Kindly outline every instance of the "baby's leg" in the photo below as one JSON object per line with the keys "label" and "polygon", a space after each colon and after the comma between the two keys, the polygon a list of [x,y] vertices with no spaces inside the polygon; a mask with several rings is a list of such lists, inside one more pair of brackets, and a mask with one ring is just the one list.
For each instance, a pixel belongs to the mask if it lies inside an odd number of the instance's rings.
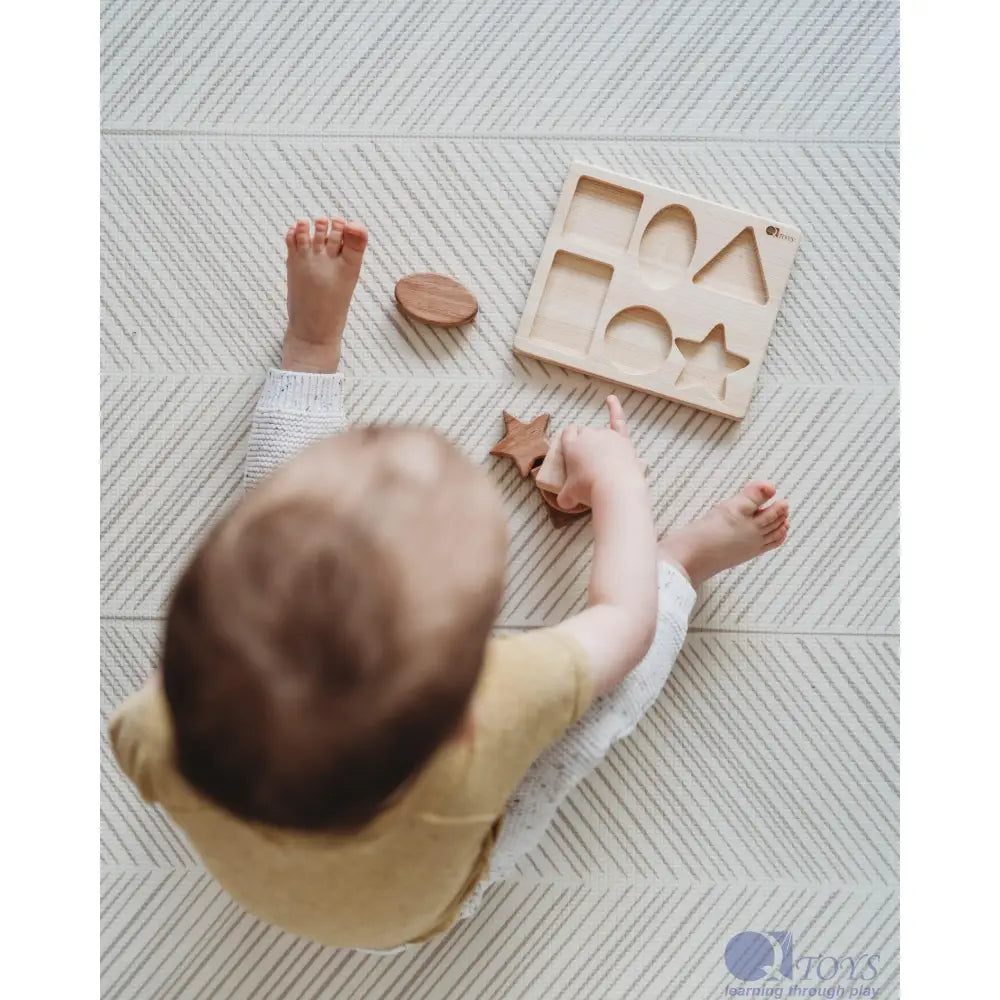
{"label": "baby's leg", "polygon": [[463,918],[476,913],[488,886],[510,876],[520,859],[537,845],[570,791],[599,764],[613,743],[629,735],[660,694],[684,642],[695,599],[694,585],[783,544],[788,534],[788,503],[784,499],[762,506],[776,495],[772,484],[755,480],[733,497],[715,506],[707,515],[678,530],[668,532],[660,542],[659,596],[657,628],[653,642],[642,662],[614,690],[596,700],[584,716],[534,764],[508,803],[504,824],[491,861],[490,872],[463,907]]}
{"label": "baby's leg", "polygon": [[641,663],[615,688],[594,702],[581,719],[555,744],[536,760],[507,804],[503,826],[491,859],[490,872],[463,906],[463,919],[476,913],[489,886],[510,877],[522,857],[537,845],[572,789],[598,765],[613,744],[631,733],[661,692],[686,637],[687,625],[697,595],[683,571],[669,562],[660,561],[657,627],[652,645]]}
{"label": "baby's leg", "polygon": [[283,346],[281,370],[270,370],[255,411],[249,439],[244,479],[245,488],[250,488],[288,459],[318,439],[343,430],[347,424],[344,408],[342,376],[337,373],[340,361],[342,336],[367,242],[367,230],[359,223],[347,223],[341,218],[319,218],[312,232],[307,221],[300,221],[286,232],[288,283],[288,321]]}

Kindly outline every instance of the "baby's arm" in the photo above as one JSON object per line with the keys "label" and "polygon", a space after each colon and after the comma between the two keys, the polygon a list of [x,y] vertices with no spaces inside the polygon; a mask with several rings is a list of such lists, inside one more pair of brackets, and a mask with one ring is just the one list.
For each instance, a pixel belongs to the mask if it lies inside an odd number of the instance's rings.
{"label": "baby's arm", "polygon": [[612,429],[603,430],[567,428],[562,436],[568,478],[559,498],[560,505],[568,507],[579,502],[589,503],[593,511],[594,553],[590,576],[588,608],[558,626],[558,630],[569,634],[585,649],[590,665],[595,698],[613,689],[642,659],[653,640],[657,617],[657,569],[656,536],[648,487],[629,439],[621,404],[614,395],[607,398]]}
{"label": "baby's arm", "polygon": [[583,716],[534,761],[508,802],[503,828],[491,861],[490,873],[464,912],[474,912],[487,885],[510,876],[521,858],[537,844],[571,789],[591,772],[615,742],[628,736],[661,692],[685,636],[687,620],[694,601],[694,591],[681,571],[657,560],[651,503],[643,475],[628,440],[621,407],[616,397],[608,399],[612,430],[565,431],[564,438],[568,479],[559,501],[565,507],[580,499],[592,503],[595,543],[587,609],[550,630],[570,636],[582,647],[591,672],[594,700]]}

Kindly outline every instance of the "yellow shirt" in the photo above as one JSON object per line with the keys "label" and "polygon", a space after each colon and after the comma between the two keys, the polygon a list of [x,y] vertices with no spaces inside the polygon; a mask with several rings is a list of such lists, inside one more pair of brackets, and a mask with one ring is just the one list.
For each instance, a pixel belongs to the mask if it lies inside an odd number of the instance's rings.
{"label": "yellow shirt", "polygon": [[291,932],[332,946],[382,948],[425,940],[448,929],[477,882],[486,873],[506,802],[534,760],[581,716],[591,700],[591,684],[584,652],[569,636],[549,629],[490,640],[473,700],[471,735],[442,745],[400,798],[356,835],[300,833],[240,820],[197,793],[176,771],[169,708],[159,685],[148,685],[121,705],[110,724],[111,743],[119,763],[146,801],[159,803],[183,830],[215,879],[250,912]]}

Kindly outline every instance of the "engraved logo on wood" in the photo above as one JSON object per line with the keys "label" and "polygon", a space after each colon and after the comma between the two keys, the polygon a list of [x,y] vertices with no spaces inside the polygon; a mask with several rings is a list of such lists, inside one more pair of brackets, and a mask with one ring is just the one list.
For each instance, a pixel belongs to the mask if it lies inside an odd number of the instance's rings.
{"label": "engraved logo on wood", "polygon": [[795,242],[795,238],[792,236],[781,232],[780,227],[773,225],[768,225],[765,230],[766,234],[789,242]]}

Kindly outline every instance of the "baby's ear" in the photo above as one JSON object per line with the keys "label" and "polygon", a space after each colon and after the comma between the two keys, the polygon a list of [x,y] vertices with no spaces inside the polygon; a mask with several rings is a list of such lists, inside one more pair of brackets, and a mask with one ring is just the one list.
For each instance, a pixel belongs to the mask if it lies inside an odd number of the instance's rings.
{"label": "baby's ear", "polygon": [[157,788],[158,778],[172,749],[171,723],[166,703],[154,674],[139,690],[131,695],[116,711],[109,723],[109,740],[113,754],[122,771],[133,781],[145,802],[158,801]]}

